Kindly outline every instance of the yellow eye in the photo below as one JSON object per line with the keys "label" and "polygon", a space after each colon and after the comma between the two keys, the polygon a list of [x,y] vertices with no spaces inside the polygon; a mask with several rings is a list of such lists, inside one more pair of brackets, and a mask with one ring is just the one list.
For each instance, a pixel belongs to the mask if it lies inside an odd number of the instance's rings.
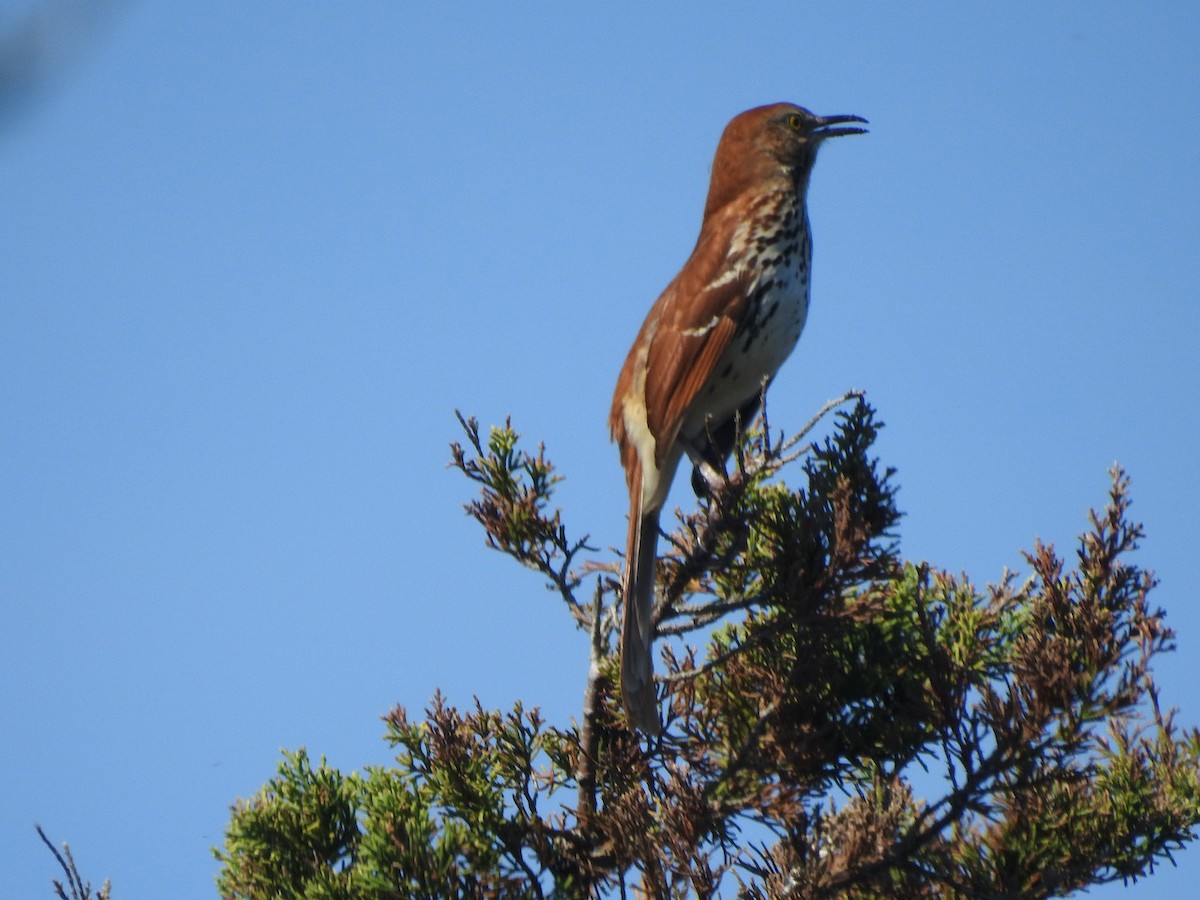
{"label": "yellow eye", "polygon": [[788,116],[787,121],[788,126],[794,131],[801,131],[803,127],[803,120],[801,116],[797,114],[792,114]]}

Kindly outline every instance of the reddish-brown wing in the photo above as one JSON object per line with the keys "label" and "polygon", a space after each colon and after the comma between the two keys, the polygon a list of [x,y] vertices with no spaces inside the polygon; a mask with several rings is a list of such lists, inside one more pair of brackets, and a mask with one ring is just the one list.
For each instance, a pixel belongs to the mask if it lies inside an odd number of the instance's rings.
{"label": "reddish-brown wing", "polygon": [[649,430],[656,438],[656,462],[660,464],[673,444],[687,410],[713,374],[715,367],[737,331],[746,312],[749,274],[731,269],[728,236],[717,231],[710,240],[702,239],[680,273],[659,299],[650,317],[658,315],[659,321],[648,352],[645,397]]}

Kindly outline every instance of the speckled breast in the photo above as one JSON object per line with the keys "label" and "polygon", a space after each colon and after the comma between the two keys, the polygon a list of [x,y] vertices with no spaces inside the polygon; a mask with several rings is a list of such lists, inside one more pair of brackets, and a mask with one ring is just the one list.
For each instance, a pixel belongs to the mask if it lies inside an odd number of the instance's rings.
{"label": "speckled breast", "polygon": [[749,311],[715,368],[682,430],[686,435],[702,432],[709,417],[718,422],[727,418],[762,390],[764,379],[770,381],[793,350],[803,330],[808,312],[810,271],[812,247],[806,214],[788,215],[770,232],[753,235],[752,257],[747,263],[757,271],[748,293]]}

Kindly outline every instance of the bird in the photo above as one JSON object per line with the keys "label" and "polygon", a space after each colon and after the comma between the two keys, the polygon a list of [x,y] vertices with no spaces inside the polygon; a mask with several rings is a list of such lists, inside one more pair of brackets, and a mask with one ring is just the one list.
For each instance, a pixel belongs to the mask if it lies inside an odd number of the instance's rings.
{"label": "bird", "polygon": [[865,133],[867,120],[855,115],[819,115],[789,102],[752,108],[735,116],[724,129],[715,153],[699,236],[689,258],[650,309],[619,372],[609,418],[610,436],[617,444],[629,492],[629,517],[622,596],[621,689],[628,722],[649,735],[661,731],[653,672],[656,549],[660,514],[681,458],[686,454],[694,466],[691,484],[700,497],[710,492],[736,442],[739,428],[754,417],[766,388],[797,343],[808,315],[812,245],[806,203],[807,189],[818,149],[828,138]]}

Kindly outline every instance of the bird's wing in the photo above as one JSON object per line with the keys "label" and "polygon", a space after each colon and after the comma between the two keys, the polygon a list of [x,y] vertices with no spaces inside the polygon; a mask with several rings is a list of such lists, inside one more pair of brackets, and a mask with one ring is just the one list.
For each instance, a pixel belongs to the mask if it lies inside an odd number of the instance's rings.
{"label": "bird's wing", "polygon": [[648,349],[645,399],[649,429],[656,437],[656,455],[660,464],[674,441],[687,410],[713,374],[719,361],[737,332],[747,311],[750,275],[730,266],[726,257],[703,252],[706,248],[701,245],[659,300],[658,322]]}

